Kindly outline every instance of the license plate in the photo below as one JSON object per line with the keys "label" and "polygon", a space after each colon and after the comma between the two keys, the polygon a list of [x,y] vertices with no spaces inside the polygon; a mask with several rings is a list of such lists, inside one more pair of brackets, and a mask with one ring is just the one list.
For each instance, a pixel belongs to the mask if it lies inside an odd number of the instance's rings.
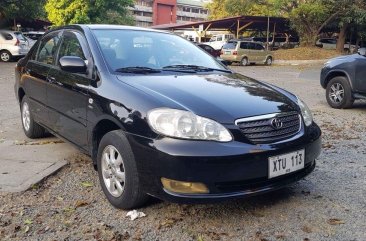
{"label": "license plate", "polygon": [[225,51],[225,54],[230,55],[231,53],[231,51]]}
{"label": "license plate", "polygon": [[269,178],[272,178],[287,174],[304,168],[305,156],[305,149],[285,154],[271,157],[270,156],[268,162],[269,164]]}

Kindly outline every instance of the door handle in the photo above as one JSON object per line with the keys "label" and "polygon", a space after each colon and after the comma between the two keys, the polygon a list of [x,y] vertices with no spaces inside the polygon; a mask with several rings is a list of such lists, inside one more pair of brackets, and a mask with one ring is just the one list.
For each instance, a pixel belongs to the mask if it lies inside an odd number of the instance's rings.
{"label": "door handle", "polygon": [[47,77],[47,81],[50,83],[56,83],[56,78],[54,77]]}

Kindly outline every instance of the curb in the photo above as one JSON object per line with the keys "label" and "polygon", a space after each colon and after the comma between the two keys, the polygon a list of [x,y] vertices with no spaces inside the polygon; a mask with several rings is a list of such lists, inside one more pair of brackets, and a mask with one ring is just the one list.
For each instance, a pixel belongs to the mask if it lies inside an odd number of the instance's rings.
{"label": "curb", "polygon": [[37,173],[31,178],[29,179],[17,186],[4,186],[0,189],[0,193],[5,192],[11,193],[27,191],[29,189],[34,185],[39,183],[50,176],[61,170],[64,166],[68,164],[69,163],[65,160],[61,160],[53,163],[45,169]]}
{"label": "curb", "polygon": [[304,65],[319,64],[323,64],[329,60],[327,59],[322,59],[320,60],[275,60],[273,63],[273,65]]}

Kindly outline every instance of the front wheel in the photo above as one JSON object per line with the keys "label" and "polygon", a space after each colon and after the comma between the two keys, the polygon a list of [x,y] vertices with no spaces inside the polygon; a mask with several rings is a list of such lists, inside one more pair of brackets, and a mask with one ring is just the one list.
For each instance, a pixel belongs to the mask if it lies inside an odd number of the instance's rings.
{"label": "front wheel", "polygon": [[142,205],[147,201],[148,197],[142,190],[134,156],[128,141],[122,130],[116,130],[108,133],[102,138],[99,145],[97,159],[97,165],[99,178],[102,189],[108,200],[114,207],[122,209],[131,209],[136,208]]}
{"label": "front wheel", "polygon": [[328,103],[332,108],[341,109],[351,108],[354,102],[354,100],[352,96],[352,91],[347,79],[346,78],[342,76],[338,76],[330,80],[330,81],[327,86],[326,91],[326,98]]}

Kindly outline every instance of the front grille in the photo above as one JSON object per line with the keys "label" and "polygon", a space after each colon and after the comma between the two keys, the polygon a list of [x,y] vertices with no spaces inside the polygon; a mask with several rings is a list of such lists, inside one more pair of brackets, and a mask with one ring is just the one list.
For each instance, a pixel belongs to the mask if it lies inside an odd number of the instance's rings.
{"label": "front grille", "polygon": [[301,119],[300,115],[296,112],[289,112],[287,113],[273,114],[244,118],[236,121],[236,123],[239,127],[241,131],[250,142],[254,144],[258,144],[273,143],[284,140],[291,137],[295,135],[300,131],[301,127]]}

